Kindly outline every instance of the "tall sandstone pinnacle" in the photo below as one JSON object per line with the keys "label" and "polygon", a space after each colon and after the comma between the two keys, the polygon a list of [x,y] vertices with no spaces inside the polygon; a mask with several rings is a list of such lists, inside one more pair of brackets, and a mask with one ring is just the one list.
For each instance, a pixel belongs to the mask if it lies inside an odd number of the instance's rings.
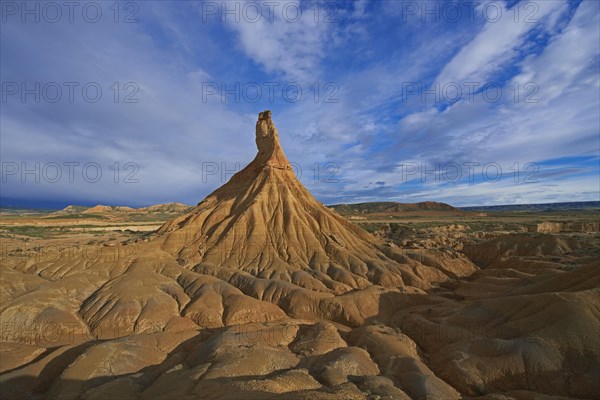
{"label": "tall sandstone pinnacle", "polygon": [[161,248],[176,257],[179,263],[189,268],[204,266],[208,268],[231,268],[241,270],[261,278],[271,278],[292,282],[302,274],[305,278],[338,282],[349,288],[362,288],[374,283],[385,286],[412,285],[420,273],[414,274],[415,263],[395,249],[348,221],[316,200],[296,177],[281,147],[277,129],[272,120],[270,111],[260,112],[256,126],[256,141],[258,153],[252,162],[236,174],[225,184],[213,192],[189,212],[164,224],[158,231]]}

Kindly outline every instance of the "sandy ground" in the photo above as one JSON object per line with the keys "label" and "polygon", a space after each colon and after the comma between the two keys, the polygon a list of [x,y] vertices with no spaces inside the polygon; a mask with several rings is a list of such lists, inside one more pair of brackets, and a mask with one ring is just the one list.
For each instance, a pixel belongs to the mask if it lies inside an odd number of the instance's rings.
{"label": "sandy ground", "polygon": [[[127,301],[145,299],[133,331],[126,327],[129,307],[113,309],[114,317],[90,314],[90,303],[107,301],[99,294],[107,278],[81,279],[74,273],[27,267],[27,260],[63,259],[65,249],[102,248],[109,263],[124,258],[123,243],[142,239],[147,231],[156,230],[161,224],[64,220],[49,221],[29,216],[1,222],[2,233],[1,364],[2,398],[152,398],[222,398],[387,398],[486,398],[541,399],[544,394],[575,398],[593,398],[598,390],[599,350],[594,333],[600,329],[598,279],[598,233],[535,234],[526,228],[547,220],[573,220],[572,215],[491,215],[485,218],[424,215],[368,219],[353,222],[371,228],[376,235],[425,259],[429,250],[446,246],[450,252],[436,255],[450,269],[454,263],[466,264],[461,254],[466,254],[474,269],[461,278],[448,279],[414,294],[382,287],[374,293],[367,287],[349,295],[337,296],[337,303],[320,302],[314,312],[301,314],[242,288],[239,300],[233,295],[211,297],[186,290],[180,295],[188,301],[163,299],[154,291],[136,293],[129,283],[111,292]],[[58,300],[51,286],[64,282],[79,291],[81,300],[72,305]],[[170,279],[190,280],[164,272],[157,285],[169,285]],[[347,315],[332,313],[332,303],[347,308]],[[201,302],[214,305],[215,314],[202,309]],[[33,226],[37,229],[21,231],[4,228]],[[132,281],[149,279],[130,272]],[[249,306],[251,296],[257,303]]]}

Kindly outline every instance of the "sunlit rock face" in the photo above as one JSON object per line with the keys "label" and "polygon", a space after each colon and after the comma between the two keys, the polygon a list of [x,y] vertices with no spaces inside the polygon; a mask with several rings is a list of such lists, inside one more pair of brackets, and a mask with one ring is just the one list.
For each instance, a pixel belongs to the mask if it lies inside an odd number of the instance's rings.
{"label": "sunlit rock face", "polygon": [[[256,141],[258,152],[254,160],[187,214],[164,225],[158,232],[164,250],[174,255],[182,265],[206,272],[227,269],[241,270],[262,278],[271,278],[292,283],[301,281],[303,287],[321,292],[342,292],[371,285],[428,287],[430,280],[442,279],[439,270],[429,270],[406,257],[318,202],[296,177],[280,145],[279,135],[269,110],[259,114],[256,126]],[[420,269],[420,273],[415,273],[415,268]]]}
{"label": "sunlit rock face", "polygon": [[[369,399],[526,399],[595,398],[600,391],[600,271],[596,237],[586,233],[563,236],[535,233],[473,232],[463,223],[410,229],[408,224],[387,236],[376,237],[319,203],[297,179],[283,151],[270,110],[259,113],[256,128],[257,155],[251,163],[190,210],[177,204],[149,207],[136,213],[182,212],[149,235],[128,240],[81,244],[82,251],[26,257],[3,253],[0,280],[0,393],[2,399]],[[131,211],[97,207],[93,211],[112,219]],[[458,212],[450,206],[432,203],[423,212]]]}

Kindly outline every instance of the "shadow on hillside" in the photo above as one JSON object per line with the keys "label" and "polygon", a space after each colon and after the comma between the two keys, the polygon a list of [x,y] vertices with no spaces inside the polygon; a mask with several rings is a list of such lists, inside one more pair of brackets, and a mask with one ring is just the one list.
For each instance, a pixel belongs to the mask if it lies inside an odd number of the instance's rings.
{"label": "shadow on hillside", "polygon": [[[251,380],[267,380],[287,370],[279,370],[264,376],[249,375],[201,380],[202,372],[194,377],[186,373],[210,362],[209,356],[212,349],[223,339],[226,328],[200,330],[198,334],[180,343],[158,364],[147,366],[133,373],[96,377],[86,380],[67,379],[61,376],[62,372],[92,346],[112,342],[126,341],[128,337],[107,341],[99,340],[82,343],[67,349],[63,347],[51,349],[25,365],[0,375],[0,399],[104,399],[108,400],[158,398],[178,400],[193,391],[192,398],[205,399],[286,399],[310,398],[310,391],[290,392],[283,394],[261,391],[261,387],[243,390],[241,383]],[[468,347],[477,341],[490,340],[510,341],[513,334],[509,331],[489,330],[487,338],[477,334],[471,337],[456,337],[456,330],[436,330],[435,326],[453,313],[445,313],[444,309],[453,309],[456,314],[467,314],[475,310],[481,324],[504,326],[506,322],[499,322],[506,316],[489,314],[479,301],[463,301],[431,295],[388,292],[381,295],[378,315],[368,319],[365,325],[376,324],[397,328],[415,341],[426,365],[441,379],[449,375],[428,361],[437,348],[463,341]],[[600,393],[600,378],[600,366],[597,349],[591,349],[584,354],[567,353],[560,368],[553,370],[541,370],[525,373],[514,373],[508,370],[482,385],[464,384],[461,391],[475,398],[493,393],[525,392],[511,394],[516,399],[535,399],[541,396],[532,392],[580,398],[594,398],[593,393]],[[415,399],[426,398],[421,394],[410,391],[397,376],[395,368],[380,362],[380,370],[398,387]],[[501,360],[502,354],[491,352],[486,359],[488,364]],[[350,377],[350,381],[360,384],[361,377]],[[405,367],[402,360],[398,358],[400,370]],[[123,353],[123,362],[127,362],[127,355]],[[444,379],[451,386],[458,384]],[[525,347],[530,345],[525,341],[520,344]],[[413,376],[416,381],[420,380],[421,376]],[[230,340],[239,340],[234,336],[230,336]],[[413,323],[423,321],[423,326]],[[160,379],[160,384],[153,386]],[[336,388],[327,389],[333,392]]]}
{"label": "shadow on hillside", "polygon": [[[572,337],[573,348],[564,344],[564,338],[544,330],[545,325],[528,321],[513,320],[515,311],[511,310],[509,315],[487,309],[482,298],[458,299],[451,296],[437,297],[426,294],[410,294],[395,292],[388,292],[381,295],[378,315],[367,320],[365,324],[385,325],[410,337],[417,344],[417,350],[423,361],[436,375],[462,394],[464,399],[484,397],[505,394],[515,399],[532,400],[553,396],[557,398],[597,399],[600,392],[600,350],[591,345],[578,348],[579,341],[586,341],[585,337]],[[390,353],[388,348],[382,351],[390,356],[387,374],[394,384],[415,399],[432,397],[412,392],[393,374],[396,368],[389,365],[396,364],[401,375],[410,369],[411,362]],[[482,370],[487,370],[485,384],[465,375],[468,370],[459,362],[472,357],[479,362]],[[518,372],[519,368],[511,369],[509,357],[521,360],[525,367],[524,372]],[[562,340],[561,359],[557,362],[554,344]],[[544,298],[540,297],[536,313],[531,315],[532,319],[547,306],[543,305]],[[450,375],[456,377],[463,383],[447,379]],[[440,352],[444,354],[444,362],[439,362]],[[446,355],[455,353],[454,361]],[[380,363],[384,374],[387,367]],[[549,325],[558,322],[554,320],[545,323]],[[439,359],[437,363],[429,362],[435,358]],[[472,371],[474,377],[481,371]],[[498,366],[492,374],[493,366]],[[590,338],[596,335],[590,332]],[[486,343],[491,345],[484,349]]]}
{"label": "shadow on hillside", "polygon": [[[5,372],[0,375],[0,399],[41,399],[57,397],[62,399],[79,398],[78,394],[121,378],[131,377],[140,387],[144,387],[152,376],[156,377],[174,366],[173,362],[182,359],[182,355],[189,355],[199,346],[211,337],[213,332],[200,331],[198,335],[184,341],[174,348],[161,363],[145,367],[134,373],[110,376],[101,376],[86,380],[63,379],[60,374],[89,348],[96,345],[113,341],[126,340],[127,337],[109,340],[99,340],[86,342],[75,346],[53,357],[53,353],[60,352],[62,348],[50,349],[23,366]],[[37,376],[23,375],[30,371],[35,372],[37,364],[42,368]],[[46,365],[41,366],[46,358],[51,358]],[[125,395],[122,399],[129,399],[133,397]],[[119,399],[111,394],[110,399]],[[58,388],[65,388],[59,391]]]}

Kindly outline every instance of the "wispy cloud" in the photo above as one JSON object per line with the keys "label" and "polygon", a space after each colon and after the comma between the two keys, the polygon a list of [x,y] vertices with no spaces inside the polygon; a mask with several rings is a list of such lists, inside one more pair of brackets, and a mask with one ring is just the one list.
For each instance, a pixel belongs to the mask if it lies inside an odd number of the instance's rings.
{"label": "wispy cloud", "polygon": [[[108,18],[98,23],[21,23],[17,18],[1,24],[2,82],[96,82],[105,90],[102,100],[94,104],[78,98],[75,102],[21,101],[17,95],[2,103],[0,150],[3,162],[99,162],[105,175],[101,182],[23,182],[13,176],[3,183],[2,197],[136,205],[178,200],[193,204],[224,182],[232,173],[202,174],[208,162],[230,169],[248,162],[255,154],[253,128],[257,112],[265,108],[273,109],[286,152],[302,169],[302,180],[322,202],[374,200],[440,200],[462,205],[597,198],[600,118],[599,2],[538,1],[534,16],[523,10],[516,21],[513,7],[499,2],[504,17],[495,23],[481,18],[484,3],[472,10],[478,18],[451,20],[407,14],[397,2],[336,2],[335,22],[317,18],[309,11],[292,23],[292,8],[284,15],[281,7],[271,17],[263,7],[260,20],[251,21],[247,14],[230,15],[224,23],[220,14],[205,15],[204,3],[139,2],[138,24],[116,24]],[[402,164],[411,163],[428,167],[466,162],[497,163],[505,170],[505,179],[492,183],[483,179],[453,183],[402,177]],[[203,90],[207,82],[225,85],[298,81],[304,89],[302,101],[290,102],[279,93],[271,100],[264,93],[257,102],[214,94],[205,100]],[[406,83],[471,82],[499,81],[502,97],[497,101],[486,100],[481,93],[450,102],[415,93],[407,97]],[[134,162],[139,167],[137,184],[113,183],[113,163]],[[510,166],[539,165],[539,182],[528,185],[513,182]],[[112,102],[111,84],[119,82],[122,97],[125,82],[136,83],[138,103]],[[319,87],[318,100],[311,84]]]}
{"label": "wispy cloud", "polygon": [[554,1],[546,1],[532,2],[526,10],[522,9],[517,3],[511,11],[503,2],[483,2],[478,4],[476,11],[486,16],[486,21],[481,31],[468,44],[461,48],[454,58],[443,68],[437,80],[442,84],[450,82],[486,82],[506,64],[519,55],[526,43],[528,34],[535,30],[549,30],[554,27],[548,21],[557,22],[556,16],[564,12],[568,8],[566,1]]}
{"label": "wispy cloud", "polygon": [[[274,2],[272,7],[266,7],[255,2],[232,2],[230,10],[235,10],[235,6],[239,7],[239,12],[234,11],[228,16],[224,10],[219,9],[219,14],[223,15],[228,25],[236,34],[239,40],[238,44],[247,56],[260,65],[269,73],[281,76],[294,81],[308,82],[319,78],[321,74],[321,63],[325,55],[325,48],[330,28],[336,22],[326,20],[326,17],[313,12],[297,1]],[[227,8],[228,4],[224,3],[220,7]],[[253,5],[249,11],[248,4]]]}

